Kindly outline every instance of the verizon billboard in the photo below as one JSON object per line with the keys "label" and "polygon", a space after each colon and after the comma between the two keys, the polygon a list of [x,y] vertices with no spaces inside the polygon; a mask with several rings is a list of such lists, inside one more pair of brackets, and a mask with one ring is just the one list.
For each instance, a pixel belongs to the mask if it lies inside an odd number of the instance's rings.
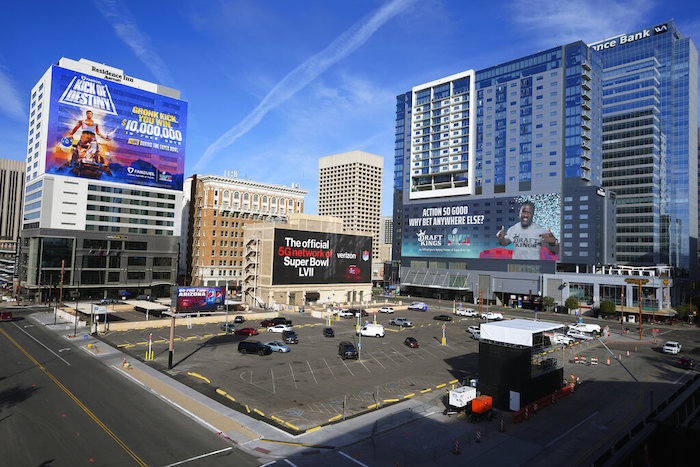
{"label": "verizon billboard", "polygon": [[274,244],[272,285],[279,285],[345,283],[371,283],[371,262],[372,238],[368,236],[276,229]]}

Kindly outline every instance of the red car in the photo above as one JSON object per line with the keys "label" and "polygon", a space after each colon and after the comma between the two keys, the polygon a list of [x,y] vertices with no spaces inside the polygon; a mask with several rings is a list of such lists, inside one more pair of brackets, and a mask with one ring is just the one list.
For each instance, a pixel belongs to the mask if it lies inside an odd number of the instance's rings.
{"label": "red car", "polygon": [[260,325],[263,327],[269,327],[274,326],[278,323],[270,319],[266,319],[262,321],[261,320]]}
{"label": "red car", "polygon": [[0,321],[11,321],[13,320],[13,316],[12,312],[8,312],[6,311],[4,312],[0,312]]}
{"label": "red car", "polygon": [[234,334],[239,335],[248,335],[246,336],[254,335],[258,335],[258,331],[256,329],[250,328],[241,328],[234,331]]}
{"label": "red car", "polygon": [[404,341],[404,344],[409,347],[412,348],[417,348],[419,347],[419,343],[418,342],[415,338],[411,337],[407,337]]}

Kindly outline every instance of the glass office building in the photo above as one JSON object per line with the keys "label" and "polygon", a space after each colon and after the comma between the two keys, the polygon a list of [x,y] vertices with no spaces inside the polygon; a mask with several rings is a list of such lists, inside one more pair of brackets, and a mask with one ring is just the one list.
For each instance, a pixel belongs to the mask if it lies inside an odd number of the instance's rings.
{"label": "glass office building", "polygon": [[697,120],[698,54],[693,42],[682,35],[673,22],[671,21],[628,34],[623,34],[589,45],[603,57],[603,185],[617,193],[617,260],[619,264],[642,265],[668,264],[690,272],[691,278],[697,275],[698,203]]}
{"label": "glass office building", "polygon": [[[602,189],[602,67],[600,56],[581,41],[544,51],[478,71],[468,70],[417,86],[397,97],[394,178],[394,280],[400,276],[402,287],[426,287],[454,292],[454,297],[474,298],[477,290],[490,299],[496,291],[535,295],[541,290],[541,273],[556,273],[557,265],[572,268],[614,263],[614,193]],[[521,213],[527,203],[534,209],[534,222],[553,235],[556,245],[538,250],[542,243],[514,235]],[[524,244],[532,248],[528,256],[517,249]]]}

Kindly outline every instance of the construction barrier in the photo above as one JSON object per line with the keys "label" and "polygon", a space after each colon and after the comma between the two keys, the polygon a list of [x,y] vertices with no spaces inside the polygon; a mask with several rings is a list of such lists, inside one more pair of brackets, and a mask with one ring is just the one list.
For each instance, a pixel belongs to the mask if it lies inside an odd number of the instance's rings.
{"label": "construction barrier", "polygon": [[591,357],[591,361],[590,364],[593,365],[598,365],[598,358],[596,357]]}
{"label": "construction barrier", "polygon": [[555,392],[529,404],[521,409],[513,413],[512,418],[513,422],[516,423],[529,419],[531,413],[537,412],[540,409],[556,403],[557,400],[566,395],[573,392],[573,382],[568,384]]}
{"label": "construction barrier", "polygon": [[584,356],[580,356],[579,359],[579,363],[584,364],[585,366],[586,362],[586,357]]}

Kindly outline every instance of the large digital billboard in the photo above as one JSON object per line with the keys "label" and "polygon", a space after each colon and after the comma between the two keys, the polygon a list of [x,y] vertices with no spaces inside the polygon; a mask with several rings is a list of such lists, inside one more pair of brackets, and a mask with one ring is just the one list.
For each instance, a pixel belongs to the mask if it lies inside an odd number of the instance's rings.
{"label": "large digital billboard", "polygon": [[178,287],[177,292],[177,297],[176,308],[177,312],[186,313],[212,312],[217,310],[223,303],[223,298],[224,292],[222,288],[218,287]]}
{"label": "large digital billboard", "polygon": [[468,258],[520,260],[558,260],[560,256],[560,234],[561,198],[559,192],[512,197],[494,198],[407,207],[402,236],[402,256],[437,258]]}
{"label": "large digital billboard", "polygon": [[46,173],[171,189],[181,190],[183,185],[187,102],[58,67],[53,65],[50,96],[48,138],[46,160]]}
{"label": "large digital billboard", "polygon": [[371,283],[372,260],[372,237],[365,236],[279,229],[275,229],[272,285],[291,284]]}

